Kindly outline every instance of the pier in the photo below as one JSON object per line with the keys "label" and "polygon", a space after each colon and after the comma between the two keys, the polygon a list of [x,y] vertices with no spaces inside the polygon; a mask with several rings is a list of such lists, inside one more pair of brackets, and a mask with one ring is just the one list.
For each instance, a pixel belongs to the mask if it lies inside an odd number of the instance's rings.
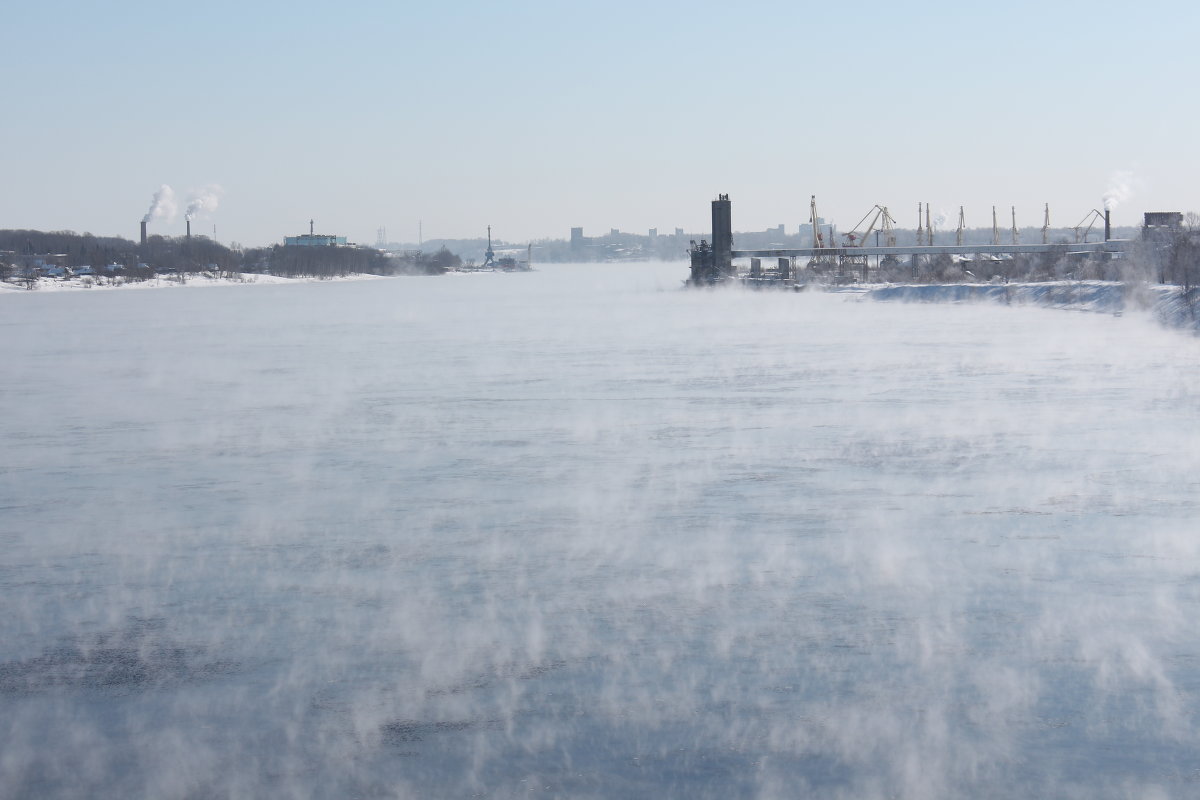
{"label": "pier", "polygon": [[[917,277],[922,265],[939,258],[956,259],[964,265],[963,276],[987,279],[991,275],[976,275],[968,268],[972,264],[985,264],[1011,259],[1015,256],[1039,256],[1050,261],[1073,258],[1121,258],[1129,241],[1106,238],[1096,242],[1029,244],[967,244],[943,245],[921,244],[905,246],[829,245],[805,248],[758,249],[739,250],[733,248],[731,202],[728,195],[720,195],[712,203],[712,239],[694,243],[691,249],[691,283],[696,286],[737,280],[796,285],[812,282],[835,283],[867,282],[875,278]],[[744,270],[735,261],[739,259],[750,259]]]}

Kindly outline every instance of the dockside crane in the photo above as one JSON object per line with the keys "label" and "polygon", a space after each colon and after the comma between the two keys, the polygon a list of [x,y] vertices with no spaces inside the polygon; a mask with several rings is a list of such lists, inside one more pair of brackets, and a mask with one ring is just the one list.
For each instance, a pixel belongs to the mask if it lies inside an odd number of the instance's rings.
{"label": "dockside crane", "polygon": [[487,249],[485,252],[485,258],[482,266],[485,268],[495,268],[495,255],[492,244],[491,233],[491,226],[489,225],[487,229],[488,231],[488,244]]}
{"label": "dockside crane", "polygon": [[1011,206],[1012,222],[1012,226],[1011,230],[1012,240],[1012,244],[1015,245],[1019,244],[1019,232],[1017,226],[1015,212],[1015,206]]}
{"label": "dockside crane", "polygon": [[[891,226],[894,221],[885,207],[877,204],[864,216],[850,233],[844,234],[845,238],[844,247],[848,250],[863,248],[868,244],[870,235],[879,224],[880,231],[886,233],[888,246],[895,246],[895,239]],[[848,272],[858,271],[863,281],[868,280],[869,270],[868,256],[857,253],[844,252],[839,259],[839,274],[844,275]]]}
{"label": "dockside crane", "polygon": [[812,195],[810,202],[810,220],[813,236],[813,247],[820,249],[826,247],[819,225],[815,195]]}
{"label": "dockside crane", "polygon": [[[1103,213],[1093,208],[1074,228],[1075,237],[1076,243],[1086,243],[1088,234],[1097,221],[1103,221],[1104,217]],[[1085,229],[1084,224],[1087,223]]]}
{"label": "dockside crane", "polygon": [[832,253],[837,247],[833,229],[830,225],[828,240],[822,232],[817,207],[815,195],[812,195],[810,201],[810,220],[813,238],[813,248],[819,250],[829,250],[831,253],[814,255],[808,262],[808,268],[822,274],[834,271],[840,271],[840,258]]}
{"label": "dockside crane", "polygon": [[881,228],[884,238],[885,246],[891,248],[896,247],[896,238],[893,227],[895,220],[889,214],[887,207],[882,207],[882,217]]}
{"label": "dockside crane", "polygon": [[956,237],[956,245],[960,247],[963,245],[963,237],[965,225],[965,219],[964,208],[960,204],[960,209],[958,217],[958,225]]}
{"label": "dockside crane", "polygon": [[[881,230],[887,232],[889,240],[888,246],[895,246],[894,236],[891,232],[891,225],[894,221],[890,216],[886,208],[877,204],[862,218],[852,231],[844,235],[846,238],[845,247],[864,247],[870,235],[877,225],[882,221]],[[870,222],[860,235],[859,229],[870,217]]]}
{"label": "dockside crane", "polygon": [[1042,244],[1048,244],[1048,234],[1050,226],[1050,215],[1048,203],[1046,203],[1045,208],[1044,223],[1042,229]]}

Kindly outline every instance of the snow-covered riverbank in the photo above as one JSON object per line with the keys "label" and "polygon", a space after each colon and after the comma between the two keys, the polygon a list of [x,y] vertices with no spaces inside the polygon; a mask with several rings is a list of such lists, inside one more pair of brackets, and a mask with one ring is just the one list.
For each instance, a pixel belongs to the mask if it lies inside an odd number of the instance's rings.
{"label": "snow-covered riverbank", "polygon": [[[1200,331],[1200,289],[1184,290],[1181,286],[1094,281],[1055,281],[1049,282],[997,284],[912,284],[856,285],[833,290],[877,301],[941,303],[984,302],[1014,305],[1030,305],[1098,313],[1147,312],[1167,327]],[[386,276],[354,274],[329,278],[293,278],[263,274],[239,273],[197,273],[184,276],[162,276],[144,281],[103,280],[88,276],[63,279],[45,277],[35,280],[33,292],[201,287],[256,284],[262,285],[335,281],[376,280]],[[0,282],[0,295],[26,293],[31,289],[23,282]]]}
{"label": "snow-covered riverbank", "polygon": [[[376,280],[384,276],[357,273],[329,278],[304,277],[294,278],[264,274],[242,273],[217,273],[190,273],[184,276],[161,276],[143,281],[125,281],[120,278],[113,279],[84,276],[61,279],[48,277],[37,278],[33,283],[32,292],[131,289],[146,289],[223,286],[257,284],[261,285],[335,281]],[[25,281],[17,282],[0,282],[0,295],[26,293],[32,290]]]}
{"label": "snow-covered riverbank", "polygon": [[1200,330],[1196,306],[1200,296],[1200,290],[1185,291],[1182,287],[1170,285],[1134,284],[1099,281],[1058,281],[1020,284],[973,284],[895,285],[867,287],[863,293],[864,298],[883,301],[920,302],[988,302],[1018,305],[1031,305],[1100,313],[1148,312],[1167,327]]}

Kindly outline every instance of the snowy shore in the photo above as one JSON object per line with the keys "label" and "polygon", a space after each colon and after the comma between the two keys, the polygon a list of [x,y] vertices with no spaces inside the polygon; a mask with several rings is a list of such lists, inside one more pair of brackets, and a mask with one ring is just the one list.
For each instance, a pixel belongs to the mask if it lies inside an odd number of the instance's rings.
{"label": "snowy shore", "polygon": [[[1200,331],[1200,289],[1184,290],[1181,286],[1097,281],[1051,281],[1047,282],[999,284],[900,284],[858,285],[834,290],[877,301],[937,303],[987,302],[1003,304],[1030,305],[1098,313],[1148,312],[1165,326]],[[254,284],[262,285],[335,281],[375,280],[388,276],[356,274],[326,278],[307,277],[293,278],[264,274],[238,273],[196,273],[183,276],[162,276],[144,281],[101,280],[87,276],[64,279],[44,277],[36,280],[33,290],[37,292],[227,286]],[[30,292],[24,283],[0,282],[0,295]]]}
{"label": "snowy shore", "polygon": [[1197,304],[1200,300],[1200,291],[1194,288],[1187,292],[1181,286],[1097,281],[1056,281],[1048,282],[1013,284],[974,284],[890,285],[865,287],[863,298],[880,301],[921,302],[988,302],[1006,304],[1031,305],[1099,313],[1148,312],[1165,326],[1200,331]]}
{"label": "snowy shore", "polygon": [[[265,274],[243,273],[223,273],[219,275],[213,273],[201,272],[178,276],[161,276],[143,281],[125,281],[120,278],[112,279],[84,276],[63,279],[59,278],[41,277],[36,279],[32,288],[34,292],[130,289],[150,289],[244,285],[257,284],[261,285],[303,283],[327,281],[381,280],[384,276],[358,273],[326,278],[308,277],[293,278]],[[31,292],[25,281],[17,282],[0,282],[0,295]]]}

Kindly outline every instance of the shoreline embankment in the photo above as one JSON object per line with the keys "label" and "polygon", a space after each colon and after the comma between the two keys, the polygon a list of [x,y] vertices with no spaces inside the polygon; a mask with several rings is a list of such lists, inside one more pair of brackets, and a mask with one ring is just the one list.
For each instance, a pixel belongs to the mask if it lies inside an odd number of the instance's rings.
{"label": "shoreline embankment", "polygon": [[932,284],[886,285],[866,287],[862,293],[863,298],[878,301],[938,303],[985,302],[1014,305],[1027,305],[1119,315],[1128,312],[1146,312],[1167,327],[1200,332],[1200,288],[1169,285],[1141,284],[1100,281],[1054,281],[1050,282],[997,284]]}

